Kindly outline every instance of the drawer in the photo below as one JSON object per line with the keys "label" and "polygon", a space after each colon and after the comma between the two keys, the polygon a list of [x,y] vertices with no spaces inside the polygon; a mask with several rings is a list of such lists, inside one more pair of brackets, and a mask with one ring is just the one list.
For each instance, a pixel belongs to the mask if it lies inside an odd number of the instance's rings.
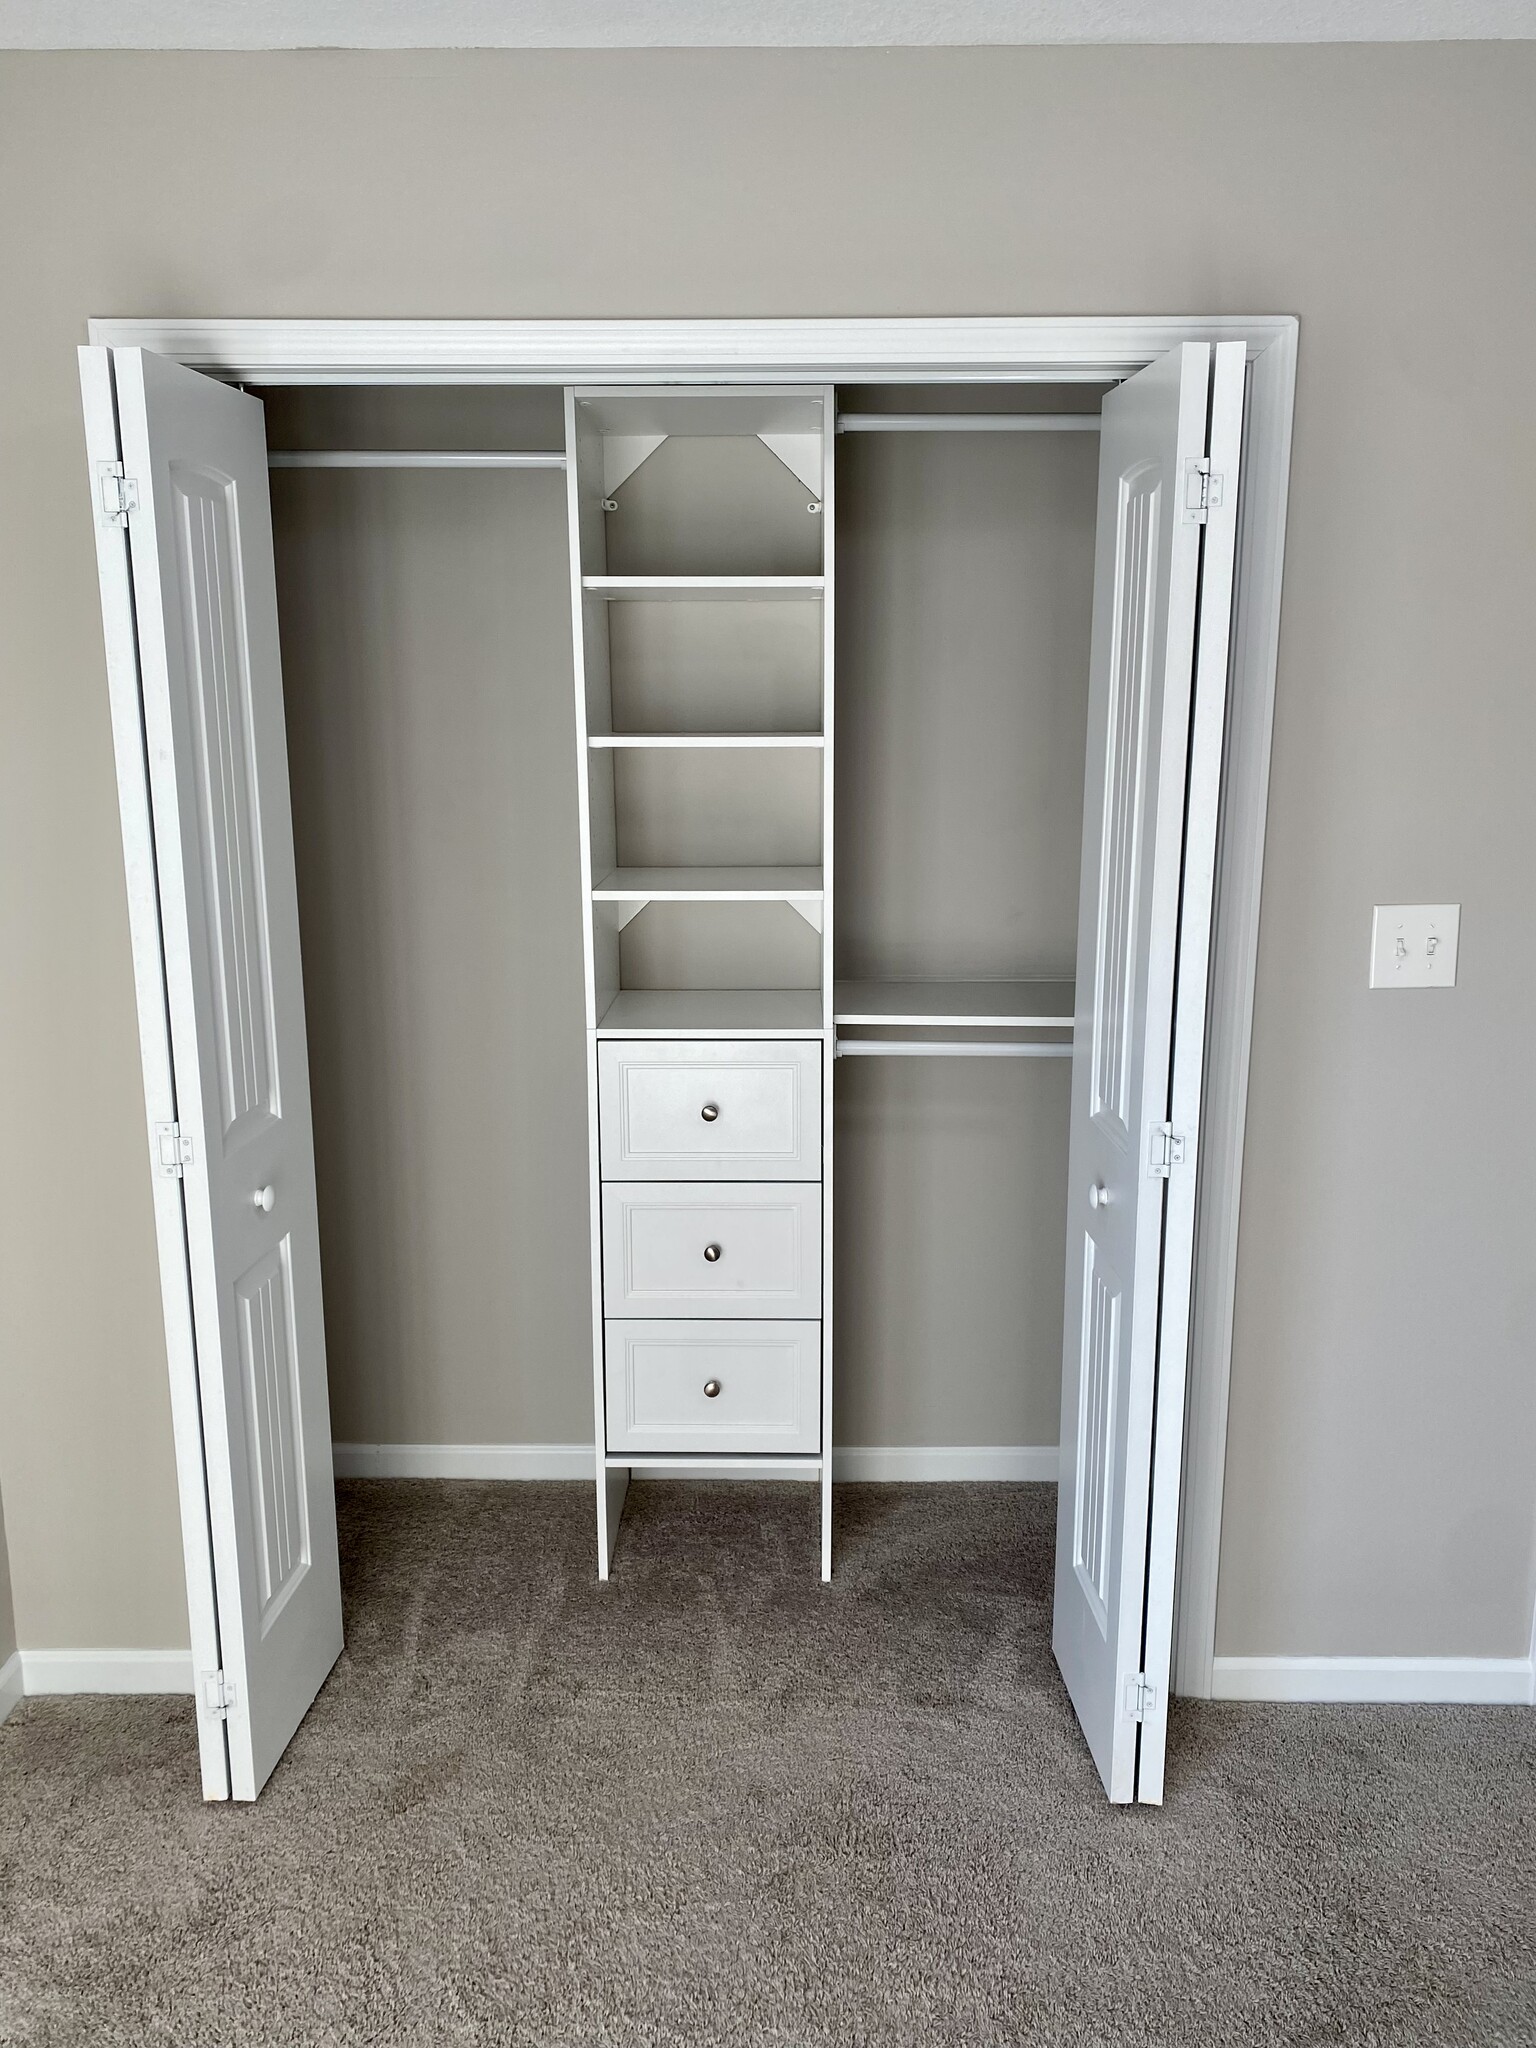
{"label": "drawer", "polygon": [[608,1453],[816,1454],[821,1448],[821,1324],[817,1321],[708,1322],[700,1321],[608,1321],[605,1332],[606,1438]]}
{"label": "drawer", "polygon": [[626,1317],[819,1317],[821,1312],[821,1187],[819,1183],[616,1182],[602,1187],[605,1314]]}
{"label": "drawer", "polygon": [[612,1180],[818,1180],[821,1172],[821,1042],[647,1042],[607,1040],[599,1045],[599,1123],[602,1178]]}

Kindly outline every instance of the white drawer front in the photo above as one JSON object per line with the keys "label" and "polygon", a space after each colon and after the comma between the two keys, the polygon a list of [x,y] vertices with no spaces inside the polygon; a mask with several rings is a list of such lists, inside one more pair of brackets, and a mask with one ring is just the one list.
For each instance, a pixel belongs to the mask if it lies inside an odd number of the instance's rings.
{"label": "white drawer front", "polygon": [[815,1454],[820,1449],[821,1325],[814,1321],[713,1322],[609,1321],[606,1326],[606,1440],[609,1453]]}
{"label": "white drawer front", "polygon": [[601,1167],[603,1179],[817,1180],[821,1173],[821,1041],[654,1043],[609,1040],[599,1046],[599,1108]]}
{"label": "white drawer front", "polygon": [[610,1316],[819,1317],[821,1310],[821,1188],[819,1183],[617,1183],[603,1188],[603,1246],[605,1313]]}

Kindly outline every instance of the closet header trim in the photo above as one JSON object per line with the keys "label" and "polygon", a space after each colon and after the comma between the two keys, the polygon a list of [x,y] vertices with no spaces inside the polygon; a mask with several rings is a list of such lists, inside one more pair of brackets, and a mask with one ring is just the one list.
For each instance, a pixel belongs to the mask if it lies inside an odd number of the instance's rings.
{"label": "closet header trim", "polygon": [[1038,318],[578,321],[92,319],[90,341],[115,348],[142,347],[230,381],[277,384],[530,382],[556,384],[621,380],[719,383],[723,379],[863,382],[1028,380],[1097,382],[1132,373],[1183,340],[1244,340],[1252,358],[1297,331],[1294,316]]}

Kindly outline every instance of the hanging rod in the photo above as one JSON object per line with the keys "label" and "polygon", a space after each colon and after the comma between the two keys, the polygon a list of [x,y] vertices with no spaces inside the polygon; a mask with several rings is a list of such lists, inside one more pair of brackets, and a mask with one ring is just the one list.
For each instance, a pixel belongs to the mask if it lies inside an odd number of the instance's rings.
{"label": "hanging rod", "polygon": [[270,450],[268,456],[269,468],[307,469],[564,469],[566,461],[563,451],[516,452],[508,451],[302,451]]}
{"label": "hanging rod", "polygon": [[838,1038],[835,1045],[835,1056],[892,1056],[1070,1058],[1074,1049],[1071,1044],[1022,1042],[854,1041]]}
{"label": "hanging rod", "polygon": [[840,413],[836,420],[836,432],[908,433],[961,432],[1099,432],[1102,423],[1099,414],[898,414]]}

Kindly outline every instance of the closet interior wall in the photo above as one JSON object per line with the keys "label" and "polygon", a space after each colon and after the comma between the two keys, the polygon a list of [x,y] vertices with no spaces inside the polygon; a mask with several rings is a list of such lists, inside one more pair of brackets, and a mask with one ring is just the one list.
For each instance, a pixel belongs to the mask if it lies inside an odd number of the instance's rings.
{"label": "closet interior wall", "polygon": [[[843,432],[838,441],[838,978],[861,981],[1072,980],[1075,966],[1098,448],[1095,432]],[[845,1058],[837,1061],[839,1439],[846,1443],[1054,1446],[1059,1424],[1070,1068],[1067,1059]],[[1099,387],[879,387],[841,389],[840,411],[862,415],[1098,413]]]}
{"label": "closet interior wall", "polygon": [[[333,1432],[339,1443],[582,1443],[591,1435],[581,929],[563,470],[272,469],[271,489],[312,1087]],[[270,449],[555,449],[563,439],[561,393],[550,390],[314,388],[264,392]]]}
{"label": "closet interior wall", "polygon": [[[592,1431],[582,940],[565,480],[558,470],[273,470],[273,508],[312,1074],[334,1430],[340,1442],[582,1443]],[[854,979],[1071,978],[1075,937],[1097,444],[1093,433],[848,434],[837,440],[837,973]],[[837,1062],[835,1444],[1054,1445],[1058,1422],[1069,1066],[1065,1060],[847,1059]],[[633,751],[609,758],[619,859],[633,866],[708,863],[747,841],[753,861],[815,861],[819,754]],[[645,575],[684,543],[699,572],[735,570],[767,532],[789,547],[762,574],[808,573],[793,544],[819,542],[799,484],[764,451],[727,439],[708,449],[666,442],[630,477],[608,522],[609,569]],[[266,391],[272,449],[558,450],[565,435],[559,390],[330,388]],[[614,723],[630,731],[729,730],[751,606],[608,606],[622,649]],[[786,904],[749,905],[749,927],[704,905],[652,904],[621,933],[625,986],[817,987],[817,934]],[[878,389],[838,394],[848,410],[1098,410],[1097,390]],[[779,674],[756,677],[751,717],[789,733],[816,726],[793,607],[778,607]],[[719,513],[783,488],[798,515],[739,533]],[[678,532],[702,481],[712,515]]]}

